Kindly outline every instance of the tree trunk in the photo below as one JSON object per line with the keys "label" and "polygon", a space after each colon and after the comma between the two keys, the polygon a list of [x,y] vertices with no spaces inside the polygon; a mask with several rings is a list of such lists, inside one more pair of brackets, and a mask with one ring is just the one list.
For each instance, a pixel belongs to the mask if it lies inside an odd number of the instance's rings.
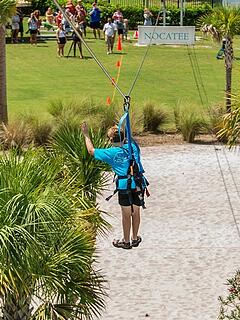
{"label": "tree trunk", "polygon": [[6,82],[6,59],[5,30],[5,26],[0,24],[0,123],[4,122],[5,124],[8,122],[7,107],[7,101]]}
{"label": "tree trunk", "polygon": [[225,56],[225,60],[226,78],[226,110],[227,112],[231,112],[231,96],[232,78],[232,70],[233,56],[233,52],[232,39],[230,36],[226,36],[225,53],[224,51]]}

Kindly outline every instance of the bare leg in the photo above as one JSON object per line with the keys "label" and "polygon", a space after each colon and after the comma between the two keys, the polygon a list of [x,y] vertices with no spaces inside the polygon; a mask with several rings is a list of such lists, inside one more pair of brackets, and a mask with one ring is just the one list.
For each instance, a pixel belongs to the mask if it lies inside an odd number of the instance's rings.
{"label": "bare leg", "polygon": [[95,39],[97,38],[96,33],[96,29],[93,29],[93,32]]}
{"label": "bare leg", "polygon": [[99,40],[101,36],[100,35],[100,29],[97,29],[98,36]]}
{"label": "bare leg", "polygon": [[133,240],[137,240],[138,233],[140,224],[140,207],[135,205],[133,205],[133,208],[134,212],[132,214],[132,238]]}
{"label": "bare leg", "polygon": [[80,58],[83,59],[82,46],[81,42],[78,42],[78,45],[80,54]]}
{"label": "bare leg", "polygon": [[129,206],[121,206],[122,214],[122,225],[123,231],[124,241],[128,243],[129,241],[130,243],[130,239],[131,221],[131,207]]}

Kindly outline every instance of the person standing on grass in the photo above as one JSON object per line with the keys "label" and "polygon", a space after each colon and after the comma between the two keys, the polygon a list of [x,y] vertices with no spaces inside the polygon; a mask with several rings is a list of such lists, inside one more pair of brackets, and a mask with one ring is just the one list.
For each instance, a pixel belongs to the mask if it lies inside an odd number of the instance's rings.
{"label": "person standing on grass", "polygon": [[111,18],[108,18],[107,23],[104,25],[103,30],[103,31],[105,35],[105,39],[107,47],[107,54],[109,54],[113,52],[113,51],[115,36],[117,29],[116,25],[113,23]]}
{"label": "person standing on grass", "polygon": [[23,36],[24,32],[23,21],[24,16],[21,10],[18,11],[18,12],[20,20],[19,25],[20,40],[21,39],[20,41],[23,42]]}
{"label": "person standing on grass", "polygon": [[[96,40],[98,33],[98,37],[100,40],[100,26],[101,16],[101,12],[96,3],[93,3],[91,11],[89,12],[90,18],[90,26],[93,30],[93,34]],[[97,34],[96,32],[97,29]]]}
{"label": "person standing on grass", "polygon": [[144,26],[152,26],[152,19],[153,15],[148,8],[145,8],[144,11],[144,15],[143,13],[144,19]]}
{"label": "person standing on grass", "polygon": [[34,13],[35,12],[33,12],[28,20],[28,23],[30,35],[30,41],[31,45],[35,44],[36,46],[37,42],[38,25],[38,20]]}
{"label": "person standing on grass", "polygon": [[19,27],[20,20],[20,18],[17,12],[12,18],[12,25],[11,23],[12,31],[12,35],[11,33],[12,37],[11,42],[15,44],[18,43],[18,36],[20,25]]}
{"label": "person standing on grass", "polygon": [[82,33],[86,38],[86,12],[84,8],[80,6],[76,19],[79,25],[79,27]]}
{"label": "person standing on grass", "polygon": [[58,28],[56,33],[57,41],[58,48],[57,51],[59,57],[64,57],[64,49],[66,42],[66,34],[64,30],[63,31],[63,26],[61,23]]}
{"label": "person standing on grass", "polygon": [[[114,240],[113,245],[118,248],[128,249],[132,249],[132,247],[138,247],[142,240],[138,234],[140,223],[140,206],[144,205],[143,195],[136,186],[132,176],[130,176],[130,188],[128,188],[129,180],[129,173],[130,156],[123,132],[121,130],[121,137],[119,137],[117,125],[109,129],[107,134],[113,146],[110,148],[97,149],[95,148],[89,135],[88,125],[84,122],[81,126],[82,133],[85,139],[86,146],[88,153],[96,159],[105,162],[110,165],[115,174],[118,176],[117,182],[118,200],[121,207],[122,216],[123,240]],[[131,144],[134,158],[141,174],[144,172],[141,162],[139,150],[136,145],[133,143]],[[126,193],[127,189],[130,193]],[[132,232],[132,238],[130,235]]]}
{"label": "person standing on grass", "polygon": [[124,19],[123,28],[123,40],[128,40],[129,23],[128,19]]}

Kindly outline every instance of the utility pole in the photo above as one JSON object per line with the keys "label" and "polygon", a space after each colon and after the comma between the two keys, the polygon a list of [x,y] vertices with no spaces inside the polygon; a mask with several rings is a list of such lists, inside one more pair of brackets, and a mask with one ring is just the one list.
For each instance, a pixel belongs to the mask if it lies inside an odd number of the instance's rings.
{"label": "utility pole", "polygon": [[180,26],[183,26],[183,0],[180,0]]}
{"label": "utility pole", "polygon": [[163,26],[166,26],[166,0],[162,0],[163,8]]}

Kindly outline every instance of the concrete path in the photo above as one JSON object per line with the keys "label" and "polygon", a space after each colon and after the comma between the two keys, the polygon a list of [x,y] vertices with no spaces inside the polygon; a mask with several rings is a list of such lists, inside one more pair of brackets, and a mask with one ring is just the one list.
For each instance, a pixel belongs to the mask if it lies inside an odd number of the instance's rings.
{"label": "concrete path", "polygon": [[[147,201],[147,209],[142,212],[141,234],[143,241],[139,247],[128,250],[114,248],[111,243],[112,239],[121,237],[121,219],[116,196],[109,203],[101,199],[100,203],[101,208],[114,213],[112,218],[107,218],[114,227],[107,239],[98,239],[98,250],[100,262],[99,266],[109,283],[109,295],[106,312],[102,315],[102,320],[138,320],[142,319],[159,320],[210,320],[217,319],[219,310],[218,296],[227,294],[226,279],[232,276],[236,269],[240,268],[240,241],[227,198],[216,157],[216,153],[213,145],[188,145],[166,145],[142,148],[142,156],[145,169],[151,185],[151,196]],[[232,179],[231,171],[236,179],[236,185],[240,188],[240,154],[236,152],[230,152],[221,146],[217,152],[231,198],[231,202],[240,226],[240,199]]]}

